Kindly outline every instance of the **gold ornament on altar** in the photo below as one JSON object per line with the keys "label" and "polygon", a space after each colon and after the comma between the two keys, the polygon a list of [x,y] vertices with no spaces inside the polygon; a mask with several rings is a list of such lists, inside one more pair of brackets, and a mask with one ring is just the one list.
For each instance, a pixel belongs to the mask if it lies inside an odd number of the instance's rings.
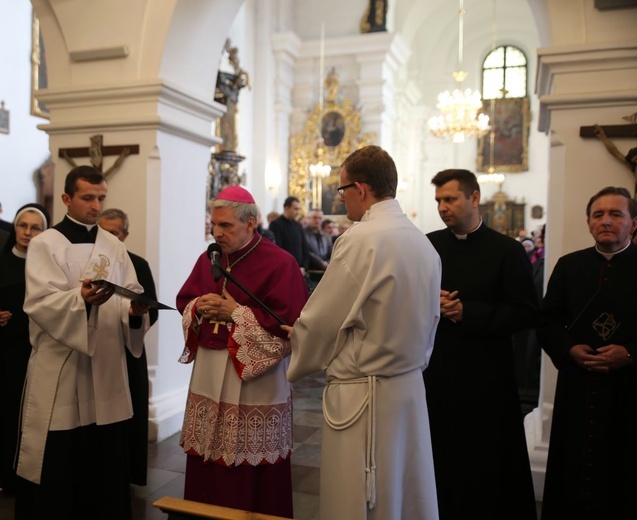
{"label": "gold ornament on altar", "polygon": [[325,78],[324,89],[320,93],[320,99],[309,113],[303,131],[291,137],[290,145],[289,184],[289,194],[300,199],[302,212],[306,213],[309,209],[322,209],[326,215],[345,215],[345,208],[336,190],[340,180],[340,166],[347,156],[357,149],[375,142],[377,136],[373,133],[360,134],[362,127],[359,110],[353,107],[350,100],[339,101],[339,79],[333,67]]}

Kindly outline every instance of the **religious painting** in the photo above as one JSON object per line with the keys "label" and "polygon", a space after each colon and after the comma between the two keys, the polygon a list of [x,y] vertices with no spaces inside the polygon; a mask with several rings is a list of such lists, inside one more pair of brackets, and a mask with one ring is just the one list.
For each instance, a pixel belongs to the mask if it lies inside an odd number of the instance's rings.
{"label": "religious painting", "polygon": [[37,116],[49,119],[49,112],[47,108],[44,104],[37,100],[37,91],[47,88],[48,84],[46,54],[41,32],[39,21],[34,13],[32,19],[32,49],[31,60],[32,64],[31,83],[31,114]]}
{"label": "religious painting", "polygon": [[483,100],[483,107],[481,112],[489,116],[492,130],[478,140],[477,171],[489,173],[502,172],[522,172],[528,170],[528,141],[530,120],[529,105],[529,97],[509,98]]}
{"label": "religious painting", "polygon": [[542,206],[540,205],[533,205],[531,209],[531,218],[535,219],[539,219],[543,218],[544,214],[544,210]]}
{"label": "religious painting", "polygon": [[345,134],[345,120],[343,115],[336,111],[332,110],[323,115],[321,122],[321,135],[323,138],[325,145],[329,147],[334,147],[340,144]]}

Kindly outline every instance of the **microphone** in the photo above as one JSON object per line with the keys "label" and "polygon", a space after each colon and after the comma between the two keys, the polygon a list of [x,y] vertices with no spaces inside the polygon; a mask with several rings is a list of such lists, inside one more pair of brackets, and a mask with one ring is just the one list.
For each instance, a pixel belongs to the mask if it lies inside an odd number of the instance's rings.
{"label": "microphone", "polygon": [[222,267],[220,262],[222,249],[220,245],[216,243],[208,245],[207,254],[211,261],[211,269],[215,283],[223,276],[238,287],[251,298],[263,309],[283,325],[289,325],[282,318],[273,311],[262,301],[253,294],[246,288],[232,275]]}
{"label": "microphone", "polygon": [[207,255],[211,261],[211,271],[215,282],[219,281],[222,276],[223,272],[223,268],[221,266],[221,255],[222,249],[220,245],[216,243],[213,243],[208,246],[207,251]]}

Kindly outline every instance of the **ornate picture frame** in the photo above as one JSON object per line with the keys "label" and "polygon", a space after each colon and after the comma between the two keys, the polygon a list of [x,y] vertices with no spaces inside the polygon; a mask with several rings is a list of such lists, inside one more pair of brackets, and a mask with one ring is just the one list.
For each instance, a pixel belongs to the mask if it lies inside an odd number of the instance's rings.
{"label": "ornate picture frame", "polygon": [[[362,127],[359,110],[353,107],[350,100],[339,101],[339,83],[336,73],[333,68],[326,77],[325,84],[326,98],[323,103],[317,102],[309,113],[303,129],[300,133],[291,136],[288,191],[289,195],[297,197],[301,203],[301,211],[304,215],[311,207],[310,193],[316,193],[325,216],[333,219],[346,214],[346,209],[336,190],[340,182],[340,164],[356,149],[375,142],[376,134],[361,134]],[[310,166],[319,162],[330,167],[328,176],[320,179],[312,178],[309,173]],[[316,191],[314,182],[321,188]]]}
{"label": "ornate picture frame", "polygon": [[[501,172],[522,172],[528,170],[528,143],[530,120],[529,97],[521,98],[484,99],[481,112],[489,116],[493,131],[478,139],[477,171],[490,173]],[[491,137],[493,133],[494,142],[493,153],[491,149]]]}
{"label": "ornate picture frame", "polygon": [[47,68],[45,48],[40,29],[40,24],[38,19],[33,12],[32,21],[32,42],[31,65],[31,115],[49,119],[50,117],[49,112],[45,105],[37,100],[37,91],[47,88],[48,84]]}

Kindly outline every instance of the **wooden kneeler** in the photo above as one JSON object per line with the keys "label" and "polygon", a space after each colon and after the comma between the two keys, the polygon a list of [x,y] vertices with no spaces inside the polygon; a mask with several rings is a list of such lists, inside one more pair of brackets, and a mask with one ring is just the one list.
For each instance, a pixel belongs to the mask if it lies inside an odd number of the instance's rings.
{"label": "wooden kneeler", "polygon": [[289,520],[282,517],[240,510],[171,497],[164,497],[152,503],[154,507],[160,508],[163,512],[168,513],[168,520],[188,520],[203,519],[226,520]]}

